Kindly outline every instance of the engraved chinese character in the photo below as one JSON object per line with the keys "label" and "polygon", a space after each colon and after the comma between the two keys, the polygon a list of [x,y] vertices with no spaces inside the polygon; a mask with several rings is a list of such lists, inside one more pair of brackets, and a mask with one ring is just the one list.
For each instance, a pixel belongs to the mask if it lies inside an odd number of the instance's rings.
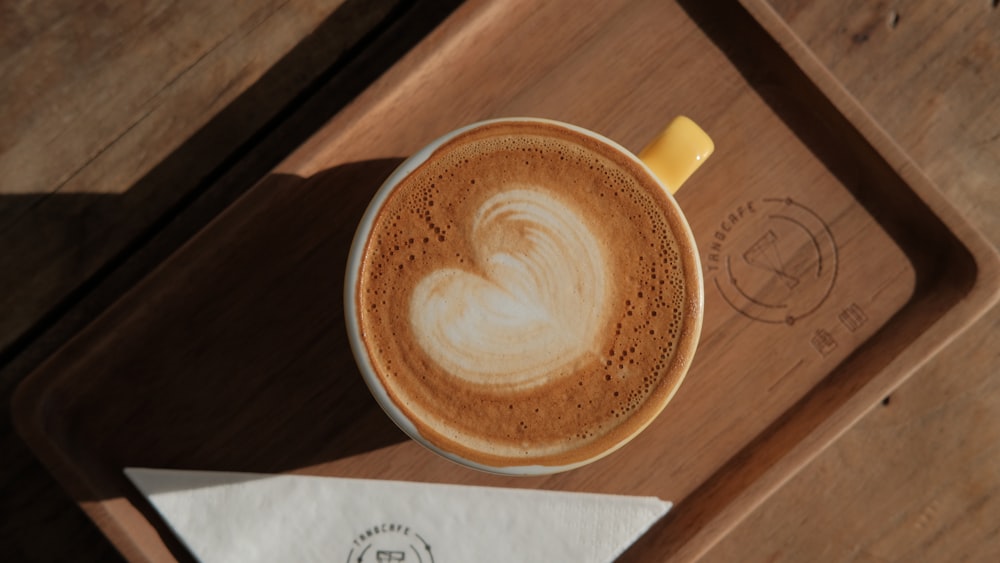
{"label": "engraved chinese character", "polygon": [[818,329],[814,334],[810,341],[810,343],[817,352],[824,357],[830,354],[837,346],[837,342],[829,332],[823,329]]}
{"label": "engraved chinese character", "polygon": [[854,332],[863,325],[864,325],[868,318],[861,307],[855,303],[852,303],[849,307],[840,312],[838,319],[849,331]]}

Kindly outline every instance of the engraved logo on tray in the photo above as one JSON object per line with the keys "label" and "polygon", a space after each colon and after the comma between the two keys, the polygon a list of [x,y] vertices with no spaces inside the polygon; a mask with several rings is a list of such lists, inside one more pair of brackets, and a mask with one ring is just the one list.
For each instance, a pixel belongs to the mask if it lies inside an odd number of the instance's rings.
{"label": "engraved logo on tray", "polygon": [[790,197],[750,200],[731,209],[712,235],[702,246],[704,254],[704,266],[708,283],[715,286],[727,304],[742,315],[760,322],[791,325],[814,312],[825,302],[836,282],[838,266],[838,249],[830,228],[816,212]]}

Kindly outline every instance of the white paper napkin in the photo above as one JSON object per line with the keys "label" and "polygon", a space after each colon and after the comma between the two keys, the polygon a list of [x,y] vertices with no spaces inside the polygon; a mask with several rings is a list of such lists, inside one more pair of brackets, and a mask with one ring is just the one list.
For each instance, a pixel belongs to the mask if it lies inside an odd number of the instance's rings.
{"label": "white paper napkin", "polygon": [[129,468],[124,471],[196,557],[205,563],[228,562],[328,561],[354,563],[541,562],[611,562],[669,510],[672,504],[656,498],[340,478]]}

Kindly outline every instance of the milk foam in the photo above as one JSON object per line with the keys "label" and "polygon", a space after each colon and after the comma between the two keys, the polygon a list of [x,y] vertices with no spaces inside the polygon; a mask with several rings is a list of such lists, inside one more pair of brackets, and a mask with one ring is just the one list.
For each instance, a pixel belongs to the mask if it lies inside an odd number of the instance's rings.
{"label": "milk foam", "polygon": [[470,236],[474,257],[472,269],[439,268],[421,280],[412,293],[409,312],[412,331],[423,350],[441,367],[454,376],[479,385],[525,388],[544,384],[589,351],[596,353],[597,339],[607,307],[609,268],[599,243],[577,212],[536,186],[510,185],[483,203],[475,215]]}
{"label": "milk foam", "polygon": [[410,419],[424,438],[443,449],[491,465],[567,464],[603,451],[648,423],[671,395],[690,355],[694,325],[686,321],[700,314],[700,287],[687,282],[697,267],[695,248],[675,235],[683,220],[674,204],[647,172],[628,158],[582,135],[531,122],[481,128],[444,146],[400,183],[381,209],[366,246],[357,299],[363,340],[378,376],[392,403]]}

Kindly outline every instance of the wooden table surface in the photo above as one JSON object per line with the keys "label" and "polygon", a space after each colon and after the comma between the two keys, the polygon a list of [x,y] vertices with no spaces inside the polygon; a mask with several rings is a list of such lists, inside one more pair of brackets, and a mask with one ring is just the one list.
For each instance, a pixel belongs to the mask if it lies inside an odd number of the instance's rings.
{"label": "wooden table surface", "polygon": [[[181,1],[137,3],[13,2],[0,7],[0,208],[0,400],[4,413],[0,442],[0,560],[106,560],[116,553],[44,470],[9,426],[9,401],[12,390],[31,369],[242,192],[390,64],[455,4],[396,0],[316,0],[209,3]],[[1000,310],[994,309],[781,489],[707,555],[710,561],[1000,560],[1000,380],[992,376],[1000,364]],[[1000,11],[993,0],[772,0],[774,6],[866,108],[993,243],[1000,246],[1000,107]]]}

